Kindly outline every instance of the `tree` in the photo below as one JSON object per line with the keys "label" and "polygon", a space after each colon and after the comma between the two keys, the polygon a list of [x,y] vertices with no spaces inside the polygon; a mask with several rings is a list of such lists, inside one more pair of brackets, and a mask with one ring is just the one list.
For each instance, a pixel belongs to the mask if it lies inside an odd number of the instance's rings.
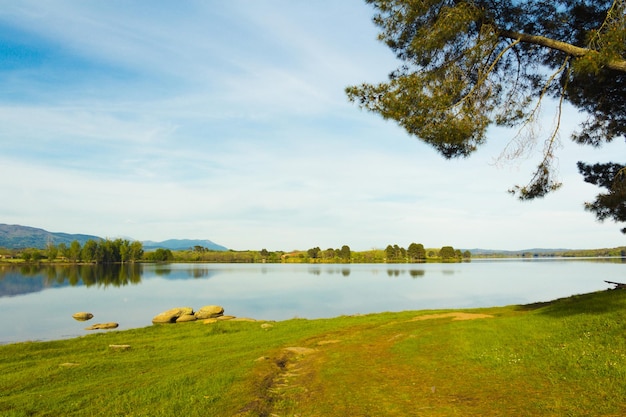
{"label": "tree", "polygon": [[48,242],[46,246],[47,257],[49,261],[54,261],[56,258],[59,252],[58,247],[53,244],[55,243],[49,242]]}
{"label": "tree", "polygon": [[451,259],[456,258],[456,252],[452,246],[445,246],[443,247],[442,247],[439,253],[439,256],[443,259]]}
{"label": "tree", "polygon": [[68,256],[68,250],[69,250],[66,244],[62,242],[60,243],[57,245],[58,253],[61,257],[67,258]]}
{"label": "tree", "polygon": [[82,251],[80,243],[76,240],[73,240],[70,245],[68,252],[68,257],[72,262],[76,262],[81,259],[81,253]]}
{"label": "tree", "polygon": [[92,262],[98,260],[98,256],[97,251],[99,246],[97,242],[91,239],[86,241],[80,253],[80,258],[84,261],[88,261]]}
{"label": "tree", "polygon": [[[516,158],[528,154],[538,138],[533,129],[542,103],[547,96],[556,99],[556,124],[544,139],[544,146],[535,172],[527,185],[513,187],[510,191],[522,200],[542,197],[561,186],[554,168],[563,103],[567,101],[589,116],[572,138],[577,143],[597,146],[626,136],[626,0],[524,0],[515,2],[442,0],[365,0],[375,7],[374,23],[382,30],[379,37],[396,55],[402,64],[390,74],[389,82],[348,87],[346,91],[349,99],[364,108],[396,121],[410,134],[431,145],[446,158],[467,157],[485,142],[487,129],[492,125],[518,128],[518,132],[503,151],[502,158]],[[598,198],[593,209],[601,220],[604,215],[618,221],[625,221],[614,211],[606,211],[605,199]],[[615,173],[606,165],[605,177]]]}
{"label": "tree", "polygon": [[173,260],[174,258],[173,254],[170,249],[157,248],[154,252],[151,252],[149,257],[152,261],[159,262],[164,262]]}
{"label": "tree", "polygon": [[407,253],[408,256],[410,261],[414,262],[426,259],[426,253],[423,244],[411,243],[408,248]]}
{"label": "tree", "polygon": [[[594,212],[600,221],[611,218],[618,222],[626,222],[626,166],[613,163],[589,165],[579,162],[578,165],[579,170],[583,175],[585,181],[590,183],[608,189],[608,193],[601,193],[596,196],[596,200],[592,203],[586,203],[585,208],[589,211]],[[622,233],[626,233],[626,228],[622,228]]]}
{"label": "tree", "polygon": [[339,258],[341,259],[345,262],[349,262],[351,258],[351,250],[349,246],[345,245],[343,245],[340,250],[339,254]]}
{"label": "tree", "polygon": [[132,262],[137,261],[141,259],[144,253],[143,246],[141,242],[139,241],[134,241],[130,244],[129,255],[129,260]]}
{"label": "tree", "polygon": [[130,243],[128,240],[124,239],[118,239],[120,260],[123,263],[129,260],[130,256]]}
{"label": "tree", "polygon": [[392,262],[395,260],[396,256],[396,252],[393,246],[389,245],[388,245],[385,250],[385,255],[387,263],[388,262]]}
{"label": "tree", "polygon": [[308,249],[307,252],[308,256],[312,259],[317,259],[319,256],[321,252],[321,250],[319,247],[315,247],[315,248]]}
{"label": "tree", "polygon": [[329,248],[322,252],[323,258],[328,260],[332,259],[336,256],[336,252],[335,249],[331,248]]}

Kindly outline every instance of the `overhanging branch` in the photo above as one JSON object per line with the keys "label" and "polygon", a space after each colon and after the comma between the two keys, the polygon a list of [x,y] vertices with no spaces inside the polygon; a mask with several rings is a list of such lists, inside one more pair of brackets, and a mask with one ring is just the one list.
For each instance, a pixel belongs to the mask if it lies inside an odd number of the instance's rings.
{"label": "overhanging branch", "polygon": [[[560,51],[572,56],[579,57],[584,56],[590,53],[598,53],[592,49],[579,47],[568,43],[537,35],[531,35],[513,31],[505,30],[500,30],[499,35],[503,37],[541,46]],[[620,59],[614,59],[605,63],[605,67],[614,70],[620,71],[626,73],[626,60]]]}

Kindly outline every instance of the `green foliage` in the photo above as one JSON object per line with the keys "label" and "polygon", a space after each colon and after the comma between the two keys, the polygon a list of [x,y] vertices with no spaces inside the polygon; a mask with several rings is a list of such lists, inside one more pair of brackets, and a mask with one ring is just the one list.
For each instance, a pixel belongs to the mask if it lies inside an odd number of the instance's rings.
{"label": "green foliage", "polygon": [[76,240],[75,240],[71,242],[68,254],[69,261],[76,262],[81,259],[80,258],[82,250],[81,247],[80,243]]}
{"label": "green foliage", "polygon": [[[617,222],[626,222],[626,165],[612,163],[589,165],[579,162],[578,167],[586,182],[599,186],[608,190],[608,193],[599,193],[593,203],[586,203],[585,208],[589,211],[595,213],[598,220],[603,221],[607,219],[612,219]],[[621,232],[626,234],[626,228],[622,228]]]}
{"label": "green foliage", "polygon": [[171,250],[169,249],[158,248],[154,252],[150,252],[146,254],[146,258],[151,261],[156,262],[161,262],[172,261],[174,260],[174,256]]}
{"label": "green foliage", "polygon": [[312,259],[317,259],[319,256],[321,252],[321,249],[318,247],[314,247],[316,248],[312,248],[307,251],[308,256]]}
{"label": "green foliage", "polygon": [[439,256],[443,259],[446,260],[453,259],[457,257],[457,255],[453,247],[451,246],[443,246],[439,252]]}
{"label": "green foliage", "polygon": [[[503,157],[512,159],[527,155],[537,139],[532,126],[537,121],[541,101],[547,96],[560,100],[557,117],[561,117],[563,101],[567,101],[588,115],[588,119],[572,138],[578,142],[595,146],[626,135],[626,2],[605,0],[590,2],[525,0],[513,2],[425,0],[367,0],[375,9],[374,23],[380,28],[379,39],[395,53],[400,63],[387,82],[346,87],[348,98],[363,108],[395,121],[409,133],[432,146],[446,158],[468,156],[485,142],[488,126],[495,125],[518,128],[519,133],[504,150]],[[561,186],[554,169],[555,151],[558,146],[558,124],[547,136],[538,167],[527,185],[512,187],[511,192],[523,199],[541,197]]]}
{"label": "green foliage", "polygon": [[408,248],[407,252],[410,262],[422,261],[426,259],[426,252],[424,247],[423,244],[411,243]]}

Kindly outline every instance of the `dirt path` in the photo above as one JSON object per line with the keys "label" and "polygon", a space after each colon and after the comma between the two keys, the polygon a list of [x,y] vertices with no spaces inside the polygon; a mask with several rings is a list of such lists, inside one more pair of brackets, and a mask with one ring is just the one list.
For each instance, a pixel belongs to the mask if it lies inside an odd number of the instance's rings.
{"label": "dirt path", "polygon": [[[283,348],[271,356],[259,359],[259,398],[245,408],[239,416],[361,416],[449,415],[458,405],[471,404],[475,399],[461,393],[452,393],[448,386],[449,381],[440,381],[437,376],[442,374],[428,365],[429,356],[433,353],[421,353],[415,363],[394,352],[399,344],[408,343],[433,326],[427,320],[443,320],[450,321],[485,319],[493,316],[481,314],[459,313],[445,313],[419,316],[402,322],[392,321],[381,325],[348,329],[342,332],[322,335],[303,341],[301,345]],[[413,410],[418,414],[407,414],[408,410]],[[452,406],[442,406],[443,402]]]}

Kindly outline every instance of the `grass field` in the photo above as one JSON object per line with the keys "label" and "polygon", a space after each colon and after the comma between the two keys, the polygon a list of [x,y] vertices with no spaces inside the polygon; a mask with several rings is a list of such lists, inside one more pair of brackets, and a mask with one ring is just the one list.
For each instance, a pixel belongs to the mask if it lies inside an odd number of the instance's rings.
{"label": "grass field", "polygon": [[[427,416],[626,416],[626,291],[614,290],[576,296],[543,304],[471,310],[421,311],[377,314],[318,320],[292,319],[262,327],[260,322],[219,322],[211,325],[198,322],[96,334],[68,340],[0,345],[0,416]],[[131,345],[127,350],[113,349],[109,345]]]}

